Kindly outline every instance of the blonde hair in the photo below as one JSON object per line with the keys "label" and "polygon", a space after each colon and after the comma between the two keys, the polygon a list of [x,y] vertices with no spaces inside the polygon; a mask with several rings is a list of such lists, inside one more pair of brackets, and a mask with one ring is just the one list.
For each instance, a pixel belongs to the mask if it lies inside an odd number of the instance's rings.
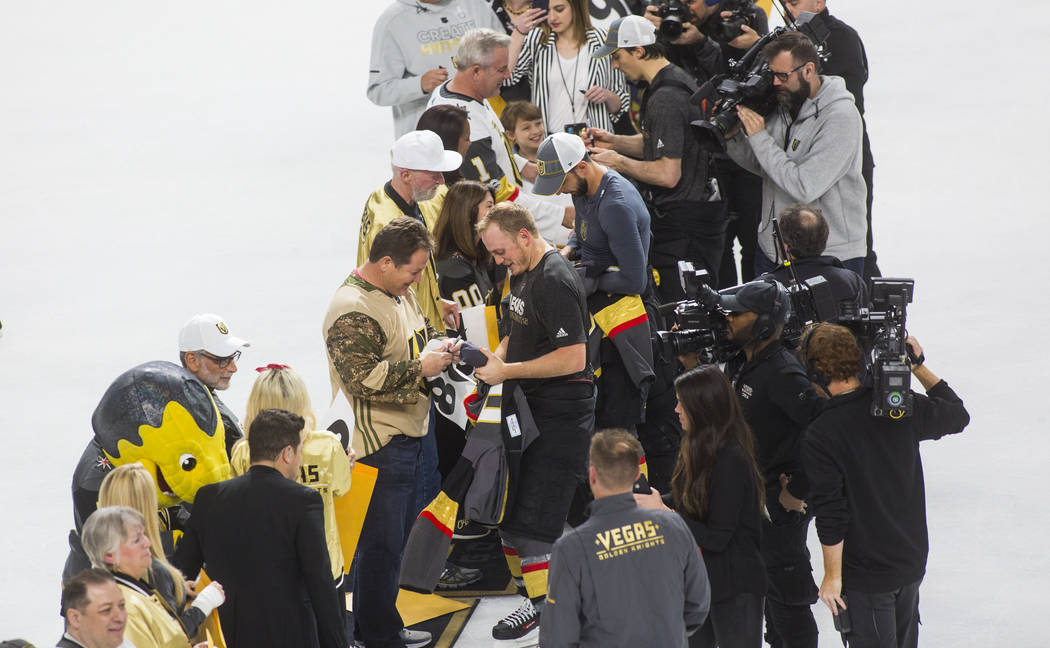
{"label": "blonde hair", "polygon": [[524,229],[533,237],[539,237],[539,231],[531,214],[527,208],[514,202],[505,201],[494,206],[475,226],[476,231],[481,234],[491,226],[495,226],[512,238],[517,236],[520,231]]}
{"label": "blonde hair", "polygon": [[247,439],[253,421],[260,412],[267,409],[281,409],[301,416],[305,422],[304,431],[316,429],[316,421],[311,400],[304,381],[295,370],[288,366],[272,365],[258,375],[249,395],[243,425]]}
{"label": "blonde hair", "polygon": [[181,606],[185,599],[185,578],[181,572],[169,563],[164,555],[159,531],[158,514],[159,509],[156,492],[156,485],[152,476],[142,464],[134,462],[117,467],[105,476],[99,492],[99,507],[127,507],[136,511],[141,515],[145,532],[151,543],[150,551],[153,556],[153,564],[151,571],[158,565],[169,573],[174,584],[174,592],[177,603]]}

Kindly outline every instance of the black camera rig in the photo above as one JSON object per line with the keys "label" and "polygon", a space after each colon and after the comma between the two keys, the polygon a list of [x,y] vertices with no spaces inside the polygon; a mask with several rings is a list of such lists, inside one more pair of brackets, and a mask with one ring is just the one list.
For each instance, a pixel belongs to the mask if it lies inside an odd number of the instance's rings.
{"label": "black camera rig", "polygon": [[737,106],[746,106],[766,118],[776,108],[777,99],[769,64],[762,52],[764,47],[785,32],[795,30],[802,32],[812,40],[822,60],[826,59],[823,46],[831,32],[819,15],[803,11],[796,20],[790,20],[790,13],[783,12],[788,27],[778,27],[759,39],[737,60],[730,61],[728,73],[715,76],[698,89],[690,99],[700,107],[704,115],[711,114],[709,120],[699,120],[692,122],[694,135],[703,149],[716,152],[724,152],[726,148],[726,135],[740,124],[736,110]]}
{"label": "black camera rig", "polygon": [[902,278],[871,278],[871,294],[872,304],[870,308],[861,308],[854,312],[839,312],[838,323],[851,329],[857,337],[861,348],[866,354],[865,361],[872,383],[871,415],[896,419],[911,415],[913,408],[913,395],[910,388],[911,373],[909,363],[910,352],[907,346],[906,307],[912,301],[914,290],[914,280]]}
{"label": "black camera rig", "polygon": [[660,314],[674,324],[673,330],[655,331],[654,344],[661,355],[673,357],[696,352],[699,363],[706,364],[725,362],[738,350],[730,343],[728,320],[725,313],[721,308],[719,295],[711,286],[713,279],[706,270],[696,270],[691,262],[678,261],[679,277],[687,299],[679,302],[663,305],[658,309]]}

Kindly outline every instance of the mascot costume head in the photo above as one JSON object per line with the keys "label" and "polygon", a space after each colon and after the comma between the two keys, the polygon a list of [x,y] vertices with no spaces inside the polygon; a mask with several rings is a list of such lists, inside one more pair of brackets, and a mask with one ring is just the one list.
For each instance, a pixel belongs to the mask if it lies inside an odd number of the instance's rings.
{"label": "mascot costume head", "polygon": [[139,365],[120,375],[105,392],[92,417],[92,424],[98,444],[114,467],[138,461],[152,474],[157,487],[158,503],[163,509],[184,501],[192,503],[199,487],[228,479],[231,471],[225,448],[225,431],[216,406],[207,388],[183,367],[166,361],[155,361]]}

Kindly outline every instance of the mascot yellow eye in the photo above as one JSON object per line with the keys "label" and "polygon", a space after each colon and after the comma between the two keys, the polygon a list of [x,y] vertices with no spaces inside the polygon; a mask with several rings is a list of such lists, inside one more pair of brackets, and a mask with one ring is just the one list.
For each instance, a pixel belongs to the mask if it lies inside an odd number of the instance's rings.
{"label": "mascot yellow eye", "polygon": [[197,459],[191,454],[186,453],[181,455],[179,459],[179,463],[181,467],[184,471],[192,471],[196,467],[197,463]]}

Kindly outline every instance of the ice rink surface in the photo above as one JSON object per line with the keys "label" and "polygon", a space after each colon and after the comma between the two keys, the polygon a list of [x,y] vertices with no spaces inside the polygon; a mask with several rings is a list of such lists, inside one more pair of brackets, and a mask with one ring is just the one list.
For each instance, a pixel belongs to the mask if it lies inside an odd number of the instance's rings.
{"label": "ice rink surface", "polygon": [[[7,439],[0,502],[0,639],[23,637],[45,647],[60,637],[59,582],[71,520],[70,474],[91,433],[90,416],[102,392],[119,373],[146,360],[177,360],[176,331],[194,312],[221,312],[233,333],[252,342],[223,401],[240,414],[258,365],[290,363],[306,377],[319,411],[330,393],[319,328],[330,296],[353,266],[361,210],[369,192],[389,178],[390,113],[364,98],[372,24],[386,2],[338,2],[18,2],[3,0],[0,22],[0,428]],[[1011,3],[1009,13],[974,3],[885,3],[831,0],[831,12],[857,29],[866,44],[872,77],[865,90],[868,126],[876,162],[874,234],[884,274],[916,278],[915,302],[909,310],[910,330],[924,343],[932,370],[950,382],[966,402],[973,419],[964,435],[924,445],[931,553],[922,595],[922,644],[930,646],[1044,646],[1050,572],[1045,470],[1050,460],[1046,398],[1048,353],[1039,339],[1050,327],[1050,276],[1045,259],[1050,211],[1038,198],[1049,176],[1046,85],[1041,74],[1050,9],[1036,0]],[[820,605],[821,646],[837,646],[828,611]]]}

